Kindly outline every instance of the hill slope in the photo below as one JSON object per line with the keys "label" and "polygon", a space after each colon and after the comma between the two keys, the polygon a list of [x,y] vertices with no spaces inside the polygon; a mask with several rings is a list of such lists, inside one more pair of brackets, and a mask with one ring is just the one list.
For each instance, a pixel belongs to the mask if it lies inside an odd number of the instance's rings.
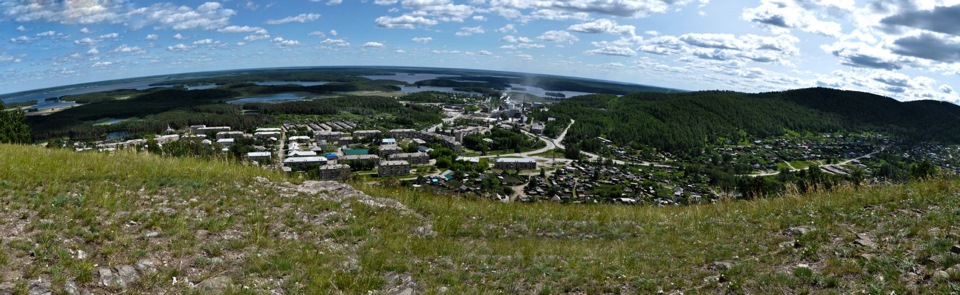
{"label": "hill slope", "polygon": [[633,145],[645,145],[670,150],[699,148],[708,143],[716,143],[720,137],[736,141],[745,134],[762,137],[785,134],[787,130],[804,132],[877,131],[900,135],[908,139],[952,143],[960,143],[960,106],[932,101],[903,102],[867,93],[820,88],[812,88],[778,92],[752,94],[724,91],[707,91],[687,93],[636,93],[619,97],[611,95],[598,95],[575,97],[550,106],[549,111],[534,115],[538,120],[545,121],[548,117],[561,118],[547,125],[548,136],[558,134],[572,118],[577,122],[567,134],[567,142],[573,144],[581,143],[581,149],[592,150],[599,145],[594,138],[603,136],[622,146]]}
{"label": "hill slope", "polygon": [[0,291],[88,290],[97,293],[170,293],[226,291],[265,293],[272,291],[295,294],[358,293],[394,293],[408,289],[428,293],[650,293],[655,291],[777,293],[868,291],[878,293],[922,291],[946,293],[958,291],[960,254],[951,253],[951,246],[960,242],[960,183],[943,181],[813,195],[685,207],[567,206],[550,203],[514,204],[436,196],[401,189],[363,186],[364,194],[344,185],[326,182],[286,183],[285,177],[252,167],[124,153],[105,156],[0,144],[0,285]]}

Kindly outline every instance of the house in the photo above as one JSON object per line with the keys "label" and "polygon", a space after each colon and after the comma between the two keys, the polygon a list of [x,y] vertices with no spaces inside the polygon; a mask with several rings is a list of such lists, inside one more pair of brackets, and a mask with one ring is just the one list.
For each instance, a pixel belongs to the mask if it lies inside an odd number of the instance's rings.
{"label": "house", "polygon": [[409,174],[410,170],[410,164],[406,161],[383,161],[377,166],[378,175],[382,177],[385,176],[394,176],[405,175]]}
{"label": "house", "polygon": [[180,136],[176,134],[171,134],[173,135],[166,135],[158,136],[156,137],[156,141],[160,144],[165,144],[171,142],[180,140]]}
{"label": "house", "polygon": [[389,155],[388,159],[392,161],[406,161],[412,165],[425,165],[429,164],[429,155],[424,153],[400,153]]}
{"label": "house", "polygon": [[320,179],[327,180],[342,180],[348,178],[350,174],[351,169],[349,165],[343,164],[329,164],[318,167],[319,171],[318,175]]}
{"label": "house", "polygon": [[385,138],[381,140],[381,145],[395,145],[397,144],[397,140],[394,138]]}
{"label": "house", "polygon": [[277,132],[277,133],[281,132],[281,128],[258,128],[254,131],[257,132]]}
{"label": "house", "polygon": [[248,153],[247,154],[248,160],[252,162],[264,163],[269,162],[272,158],[272,154],[269,152],[250,152]]}
{"label": "house", "polygon": [[539,135],[543,133],[545,129],[545,125],[542,123],[534,123],[531,128],[531,133]]}
{"label": "house", "polygon": [[347,164],[351,166],[351,169],[358,170],[366,170],[373,169],[376,164],[380,159],[380,157],[376,155],[365,154],[363,155],[345,155],[339,158],[338,163]]}
{"label": "house", "polygon": [[537,170],[537,163],[535,159],[529,158],[498,158],[495,163],[495,168],[503,170]]}
{"label": "house", "polygon": [[326,157],[292,157],[284,160],[284,166],[290,167],[293,170],[303,171],[308,170],[312,167],[321,166],[326,165],[327,161]]}
{"label": "house", "polygon": [[458,153],[462,151],[462,144],[455,139],[454,137],[448,136],[443,136],[441,139],[444,147],[454,150],[454,152]]}

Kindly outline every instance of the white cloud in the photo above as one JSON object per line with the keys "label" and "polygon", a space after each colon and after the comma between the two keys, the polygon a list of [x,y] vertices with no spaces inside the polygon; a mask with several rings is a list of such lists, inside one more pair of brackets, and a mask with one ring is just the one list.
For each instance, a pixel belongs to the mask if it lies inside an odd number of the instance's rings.
{"label": "white cloud", "polygon": [[12,38],[11,37],[10,42],[16,44],[24,44],[29,43],[33,41],[34,40],[26,36],[18,36],[20,37]]}
{"label": "white cloud", "polygon": [[111,51],[111,53],[120,53],[139,54],[147,52],[143,49],[139,47],[135,46],[129,46],[125,44],[124,44],[120,46]]}
{"label": "white cloud", "polygon": [[568,32],[564,31],[554,30],[545,32],[536,38],[543,41],[559,43],[565,43],[572,44],[578,42],[579,38]]}
{"label": "white cloud", "polygon": [[192,43],[195,45],[209,45],[214,43],[213,40],[208,38],[209,39],[207,39],[198,40]]}
{"label": "white cloud", "polygon": [[97,43],[98,43],[98,41],[90,38],[82,38],[84,39],[76,40],[75,39],[74,44],[79,45],[93,45]]}
{"label": "white cloud", "polygon": [[416,37],[412,38],[412,41],[416,43],[425,44],[429,43],[434,39],[431,37]]}
{"label": "white cloud", "polygon": [[597,49],[589,50],[584,53],[594,55],[603,55],[618,56],[631,57],[636,55],[635,51],[627,47],[618,46],[605,41],[600,42],[593,42],[594,46],[598,47]]}
{"label": "white cloud", "polygon": [[308,36],[314,36],[320,38],[325,38],[327,34],[321,31],[314,31],[309,33],[308,32]]}
{"label": "white cloud", "polygon": [[745,20],[760,24],[776,33],[782,33],[794,28],[807,32],[835,37],[839,37],[843,28],[839,23],[828,21],[822,21],[819,16],[825,14],[828,9],[841,10],[847,12],[852,11],[853,1],[849,0],[840,1],[808,0],[762,0],[759,6],[745,9],[741,16]]}
{"label": "white cloud", "polygon": [[156,34],[149,34],[144,38],[147,40],[158,40],[159,36]]}
{"label": "white cloud", "polygon": [[414,29],[418,27],[427,27],[435,25],[440,22],[420,16],[403,15],[398,17],[392,17],[382,16],[377,18],[375,22],[379,27],[392,29],[396,28],[405,29]]}
{"label": "white cloud", "polygon": [[89,55],[96,55],[100,53],[98,49],[96,48],[92,48],[86,53]]}
{"label": "white cloud", "polygon": [[575,24],[568,27],[568,30],[583,33],[607,33],[617,35],[635,35],[636,28],[631,25],[620,25],[614,21],[609,19],[599,19],[591,22]]}
{"label": "white cloud", "polygon": [[362,48],[382,48],[385,46],[384,43],[378,42],[368,42],[364,44],[363,43]]}
{"label": "white cloud", "polygon": [[226,26],[232,16],[236,14],[235,10],[224,8],[220,3],[214,2],[206,2],[195,9],[185,6],[178,6],[168,3],[160,3],[152,5],[148,7],[133,9],[125,14],[123,22],[135,29],[152,26],[156,29],[189,30],[212,30]]}
{"label": "white cloud", "polygon": [[528,54],[517,54],[516,57],[520,59],[527,60],[533,60],[533,56],[532,56]]}
{"label": "white cloud", "polygon": [[285,39],[281,37],[277,37],[272,40],[272,42],[278,46],[282,47],[286,47],[299,46],[300,42],[296,40],[293,40]]}
{"label": "white cloud", "polygon": [[337,36],[338,34],[339,33],[335,30],[331,30],[330,29],[329,34],[333,36]]}
{"label": "white cloud", "polygon": [[167,49],[168,51],[177,52],[185,52],[194,49],[194,47],[180,43],[172,46],[168,46]]}
{"label": "white cloud", "polygon": [[478,52],[478,54],[483,55],[492,55],[492,52],[486,50],[482,50]]}
{"label": "white cloud", "polygon": [[19,32],[23,32],[27,31],[27,30],[22,24],[15,29]]}
{"label": "white cloud", "polygon": [[108,61],[103,61],[101,62],[97,62],[95,63],[90,67],[94,68],[98,68],[107,67],[112,65],[115,63]]}
{"label": "white cloud", "polygon": [[99,36],[99,39],[103,40],[108,39],[114,39],[119,37],[119,34],[117,33],[108,33],[110,34],[106,34]]}
{"label": "white cloud", "polygon": [[178,33],[174,35],[173,38],[179,40],[186,39],[184,38],[187,38],[182,35]]}
{"label": "white cloud", "polygon": [[485,33],[484,29],[480,26],[476,26],[474,27],[462,27],[459,31],[454,34],[457,36],[470,36],[476,34],[483,34]]}
{"label": "white cloud", "polygon": [[497,32],[506,34],[509,33],[516,33],[518,32],[514,25],[512,24],[508,24],[496,30]]}
{"label": "white cloud", "polygon": [[251,33],[264,34],[262,35],[268,34],[268,31],[264,28],[252,26],[240,26],[233,25],[217,29],[218,32],[227,33]]}
{"label": "white cloud", "polygon": [[277,20],[267,20],[266,23],[273,25],[283,24],[295,22],[300,23],[305,23],[314,21],[318,20],[321,16],[320,14],[312,13],[306,14],[300,14],[296,16],[292,16]]}
{"label": "white cloud", "polygon": [[639,18],[648,16],[655,13],[663,13],[668,11],[672,8],[678,9],[693,2],[693,0],[622,0],[615,1],[607,0],[564,0],[542,1],[506,0],[490,0],[489,4],[492,10],[504,17],[509,18],[521,17],[524,11],[532,11],[531,15],[538,13],[542,16],[551,15],[555,16],[563,14],[570,16],[592,14]]}
{"label": "white cloud", "polygon": [[326,5],[331,6],[333,6],[338,5],[342,3],[342,0],[328,0],[326,4]]}
{"label": "white cloud", "polygon": [[343,39],[331,39],[329,38],[325,40],[320,43],[331,47],[349,47],[350,43]]}

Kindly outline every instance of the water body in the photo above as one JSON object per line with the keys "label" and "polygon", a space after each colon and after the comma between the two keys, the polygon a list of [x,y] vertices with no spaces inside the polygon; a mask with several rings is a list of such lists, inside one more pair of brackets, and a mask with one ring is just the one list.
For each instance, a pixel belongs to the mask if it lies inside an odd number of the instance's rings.
{"label": "water body", "polygon": [[412,84],[421,81],[430,80],[439,78],[452,77],[461,77],[454,75],[432,74],[418,73],[413,74],[407,73],[398,73],[395,75],[379,75],[361,76],[373,80],[393,80],[400,81]]}
{"label": "water body", "polygon": [[40,103],[32,107],[38,110],[43,110],[56,108],[60,108],[73,107],[79,105],[75,102],[69,101],[65,102],[57,101],[40,101]]}
{"label": "water body", "polygon": [[129,82],[113,84],[100,84],[85,86],[74,86],[67,88],[49,90],[37,92],[32,92],[21,95],[2,98],[4,103],[14,103],[30,101],[41,101],[42,99],[66,96],[109,91],[124,89],[131,89],[142,90],[160,87],[172,87],[176,85],[152,86],[148,86],[153,83],[161,82],[163,80],[151,79],[147,80],[141,80]]}
{"label": "water body", "polygon": [[563,93],[566,98],[577,96],[595,94],[593,93],[580,92],[572,91],[552,91],[532,86],[523,85],[519,84],[510,84],[511,88],[521,88],[524,90],[513,90],[513,91],[531,94],[542,97],[549,97],[545,92],[556,92]]}
{"label": "water body", "polygon": [[93,124],[95,125],[112,125],[120,123],[128,120],[130,119],[121,119],[108,118],[99,120],[98,119],[98,123]]}
{"label": "water body", "polygon": [[266,95],[262,96],[248,97],[227,102],[229,104],[233,104],[262,103],[276,103],[294,101],[304,100],[306,96],[293,93],[278,93],[280,94]]}
{"label": "water body", "polygon": [[295,85],[300,85],[305,87],[314,86],[329,84],[331,82],[326,82],[304,81],[266,81],[262,82],[255,82],[256,85],[265,86],[278,86],[294,84]]}
{"label": "water body", "polygon": [[185,86],[187,90],[200,90],[213,89],[218,87],[218,85],[214,84],[202,84],[200,85],[187,85]]}
{"label": "water body", "polygon": [[400,91],[404,93],[415,93],[433,91],[439,92],[454,93],[467,93],[465,92],[454,91],[452,87],[443,87],[423,86],[419,87],[415,86],[398,86],[402,89]]}

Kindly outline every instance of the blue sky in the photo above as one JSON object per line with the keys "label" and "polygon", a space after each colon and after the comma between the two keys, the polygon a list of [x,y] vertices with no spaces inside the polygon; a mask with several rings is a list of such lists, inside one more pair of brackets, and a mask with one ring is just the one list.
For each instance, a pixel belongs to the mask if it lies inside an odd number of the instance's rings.
{"label": "blue sky", "polygon": [[340,65],[383,65],[470,68],[554,74],[612,80],[691,90],[719,89],[754,92],[818,86],[867,91],[904,100],[930,99],[960,102],[956,89],[960,84],[960,0],[767,0],[747,1],[687,0],[326,0],[240,1],[0,0],[0,93],[120,78],[174,73],[245,68]]}

